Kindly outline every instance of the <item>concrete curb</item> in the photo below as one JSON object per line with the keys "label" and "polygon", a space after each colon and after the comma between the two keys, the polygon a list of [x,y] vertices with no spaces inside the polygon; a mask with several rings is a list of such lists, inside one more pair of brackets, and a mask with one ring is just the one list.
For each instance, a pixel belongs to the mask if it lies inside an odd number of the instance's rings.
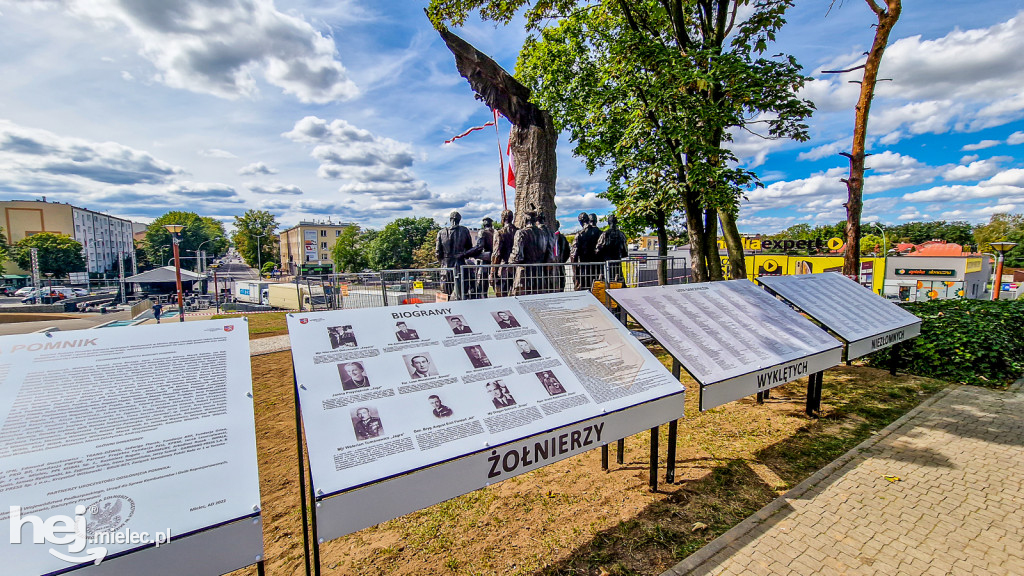
{"label": "concrete curb", "polygon": [[[718,553],[768,520],[786,506],[792,500],[796,500],[811,490],[824,480],[845,466],[865,451],[889,436],[923,411],[952,392],[966,386],[951,384],[920,404],[876,434],[867,439],[749,517],[663,573],[662,576],[684,576],[699,568]],[[1024,383],[1023,378],[1011,386],[1008,391],[1017,391]]]}

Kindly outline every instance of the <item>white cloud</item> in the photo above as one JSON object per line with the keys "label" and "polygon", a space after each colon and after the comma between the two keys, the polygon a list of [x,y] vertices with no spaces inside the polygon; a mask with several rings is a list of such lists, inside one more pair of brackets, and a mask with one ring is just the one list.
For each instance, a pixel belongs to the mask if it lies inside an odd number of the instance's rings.
{"label": "white cloud", "polygon": [[798,160],[818,160],[835,155],[841,152],[849,150],[852,145],[852,137],[818,146],[809,151],[798,154]]}
{"label": "white cloud", "polygon": [[960,159],[960,163],[965,165],[980,159],[980,155],[974,154],[964,156]]}
{"label": "white cloud", "polygon": [[265,186],[251,183],[247,183],[246,186],[249,190],[257,194],[272,195],[301,195],[304,193],[298,186],[283,186],[279,185],[269,186]]}
{"label": "white cloud", "polygon": [[997,146],[1001,144],[1002,141],[996,140],[987,139],[974,144],[965,145],[960,149],[963,151],[975,151],[989,148]]}
{"label": "white cloud", "polygon": [[763,210],[791,206],[802,212],[812,211],[830,202],[838,200],[840,204],[846,200],[846,186],[839,180],[848,172],[842,168],[833,168],[824,172],[820,172],[808,178],[790,181],[781,181],[770,184],[764,188],[755,189],[745,194],[748,201],[741,204],[741,213],[751,213]]}
{"label": "white cloud", "polygon": [[256,75],[306,103],[325,103],[354,97],[358,90],[339,61],[334,42],[301,18],[276,10],[272,0],[166,0],[158,2],[143,2],[112,0],[56,0],[73,14],[96,23],[114,34],[124,29],[141,44],[140,53],[157,68],[156,79],[172,87],[231,99],[255,97],[259,92]]}
{"label": "white cloud", "polygon": [[276,174],[278,170],[270,168],[262,162],[255,162],[244,167],[239,170],[239,175],[255,175],[260,174],[269,175]]}
{"label": "white cloud", "polygon": [[198,155],[211,158],[233,159],[238,157],[236,155],[224,150],[218,149],[203,149],[198,151]]}
{"label": "white cloud", "polygon": [[1005,200],[1024,201],[1024,169],[1009,169],[996,174],[987,180],[974,185],[954,185],[940,186],[905,194],[902,198],[907,201],[920,202],[961,202],[989,198],[998,198]]}
{"label": "white cloud", "polygon": [[1018,145],[1024,143],[1024,132],[1018,131],[1011,134],[1007,139],[1006,143],[1010,145]]}
{"label": "white cloud", "polygon": [[1000,169],[997,159],[989,159],[987,160],[978,160],[966,165],[956,166],[946,171],[943,175],[943,179],[949,181],[974,181],[988,178],[998,173]]}

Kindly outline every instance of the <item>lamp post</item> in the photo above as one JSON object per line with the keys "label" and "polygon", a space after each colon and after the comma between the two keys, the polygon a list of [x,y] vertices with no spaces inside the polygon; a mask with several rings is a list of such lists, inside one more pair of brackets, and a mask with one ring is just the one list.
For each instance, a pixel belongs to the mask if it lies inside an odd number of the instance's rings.
{"label": "lamp post", "polygon": [[172,239],[172,243],[175,266],[176,284],[179,308],[179,321],[184,323],[184,305],[181,276],[180,267],[180,258],[179,245],[181,241],[180,233],[184,226],[179,224],[170,224],[163,226],[171,233]]}
{"label": "lamp post", "polygon": [[1015,247],[1017,243],[1005,241],[993,242],[989,245],[999,253],[997,260],[997,265],[995,275],[993,290],[993,300],[998,300],[1000,295],[1001,283],[1005,253]]}
{"label": "lamp post", "polygon": [[265,234],[260,235],[254,234],[253,235],[257,240],[257,248],[258,266],[257,268],[258,278],[262,278],[261,265],[261,258],[260,241],[259,243],[260,238],[267,236],[266,232]]}
{"label": "lamp post", "polygon": [[202,276],[205,282],[205,273],[206,269],[205,254],[200,250],[204,244],[217,240],[221,239],[221,236],[216,236],[205,241],[200,243],[196,250],[196,256],[200,263],[197,266],[199,270],[198,271]]}

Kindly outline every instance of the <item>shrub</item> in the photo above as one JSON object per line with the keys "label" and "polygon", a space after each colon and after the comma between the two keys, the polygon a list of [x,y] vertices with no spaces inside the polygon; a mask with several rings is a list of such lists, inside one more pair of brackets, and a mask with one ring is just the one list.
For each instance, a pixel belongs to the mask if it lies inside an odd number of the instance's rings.
{"label": "shrub", "polygon": [[[1024,326],[1024,301],[937,300],[905,305],[905,309],[922,319],[922,335],[899,347],[901,369],[913,374],[980,386],[999,387],[1012,383],[1024,373],[1024,344],[1019,337]],[[889,348],[872,354],[869,358],[871,366],[888,367],[893,348]]]}

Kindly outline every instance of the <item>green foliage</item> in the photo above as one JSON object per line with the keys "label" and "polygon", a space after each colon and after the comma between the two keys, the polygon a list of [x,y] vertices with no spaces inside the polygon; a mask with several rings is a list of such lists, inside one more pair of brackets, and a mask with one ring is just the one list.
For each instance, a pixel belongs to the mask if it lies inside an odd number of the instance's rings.
{"label": "green foliage", "polygon": [[412,268],[414,260],[413,254],[416,249],[422,245],[428,233],[439,228],[432,218],[427,217],[413,218],[406,217],[397,219],[387,224],[367,245],[366,255],[371,268],[378,270]]}
{"label": "green foliage", "polygon": [[420,246],[414,250],[412,267],[419,269],[438,267],[440,265],[436,255],[436,241],[439,230],[435,228],[429,231]]}
{"label": "green foliage", "polygon": [[963,245],[974,244],[972,225],[964,221],[947,222],[943,221],[934,221],[932,222],[913,222],[892,226],[885,226],[886,234],[889,240],[894,243],[903,242],[917,244],[936,239]]}
{"label": "green foliage", "polygon": [[276,234],[278,224],[275,217],[269,211],[249,209],[241,216],[236,216],[234,224],[235,230],[232,239],[238,253],[250,267],[261,266],[263,261],[273,261],[278,254],[278,240]]}
{"label": "green foliage", "polygon": [[[937,300],[904,305],[906,309],[922,319],[922,335],[901,346],[908,348],[900,352],[901,368],[913,374],[982,386],[998,387],[1011,383],[1024,374],[1024,349],[1019,342],[1019,331],[1024,322],[1024,301]],[[872,366],[888,367],[893,347],[873,353],[869,359]]]}
{"label": "green foliage", "polygon": [[265,275],[270,274],[279,264],[273,261],[272,261],[262,262],[261,274]]}
{"label": "green foliage", "polygon": [[368,267],[368,260],[366,255],[367,245],[372,236],[360,230],[358,226],[351,226],[344,229],[331,248],[331,257],[338,272],[358,272]]}
{"label": "green foliage", "polygon": [[51,273],[57,277],[65,277],[71,272],[78,272],[85,271],[86,265],[82,244],[67,235],[42,232],[25,238],[14,245],[12,252],[15,261],[22,269],[31,271],[31,248],[38,248],[38,255],[39,269],[41,274]]}
{"label": "green foliage", "polygon": [[216,257],[225,253],[228,246],[228,238],[223,226],[220,222],[208,217],[201,217],[192,212],[171,211],[155,219],[147,228],[143,249],[145,257],[139,261],[147,261],[156,266],[166,266],[173,254],[171,234],[164,225],[175,224],[183,225],[179,247],[182,268],[195,270],[198,264],[196,251],[200,248],[210,256]]}
{"label": "green foliage", "polygon": [[866,255],[875,254],[884,255],[889,247],[884,245],[883,238],[880,236],[872,234],[866,234],[861,237],[860,244],[860,255]]}
{"label": "green foliage", "polygon": [[[827,243],[829,239],[839,238],[845,241],[845,230],[846,224],[845,220],[832,225],[820,225],[812,228],[809,224],[803,223],[795,225],[775,234],[766,235],[761,239],[774,241],[787,239],[798,240],[808,240],[813,242],[820,241],[823,247],[821,251],[828,252]],[[774,249],[765,253],[782,253],[781,249]],[[812,248],[808,253],[813,254],[817,251]]]}
{"label": "green foliage", "polygon": [[1024,267],[1024,214],[994,214],[988,224],[978,226],[974,232],[974,237],[979,245],[979,249],[984,252],[996,253],[988,243],[1002,241],[1016,242],[1018,245],[1006,253],[1004,265],[1014,267]]}

